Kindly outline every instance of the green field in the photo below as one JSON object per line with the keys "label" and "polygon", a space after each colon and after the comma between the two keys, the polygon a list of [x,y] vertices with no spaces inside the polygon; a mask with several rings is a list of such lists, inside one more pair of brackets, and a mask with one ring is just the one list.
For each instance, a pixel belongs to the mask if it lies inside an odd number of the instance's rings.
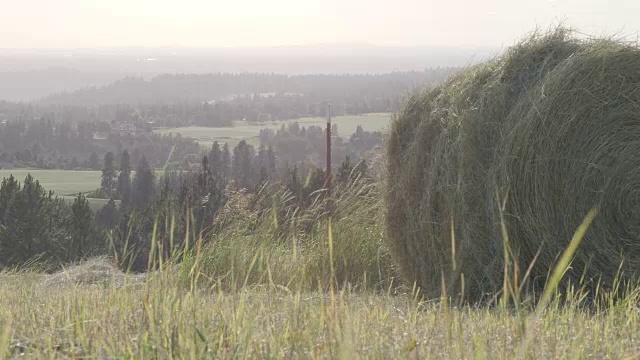
{"label": "green field", "polygon": [[53,191],[58,195],[77,195],[78,192],[86,193],[94,190],[100,187],[101,175],[101,171],[53,170],[28,169],[0,169],[0,178],[7,177],[12,174],[21,184],[29,173],[47,190]]}
{"label": "green field", "polygon": [[[108,203],[109,199],[87,198],[88,202],[89,200],[89,205],[92,211],[96,212]],[[66,196],[59,196],[62,198],[71,203],[74,201],[77,195],[70,195]],[[120,202],[120,200],[115,200],[117,206]]]}
{"label": "green field", "polygon": [[[21,184],[29,173],[48,191],[54,191],[55,194],[68,201],[72,202],[79,192],[85,193],[93,191],[100,187],[101,175],[100,171],[57,170],[28,169],[0,169],[0,179],[13,175]],[[88,199],[92,210],[96,211],[107,203],[108,199]]]}
{"label": "green field", "polygon": [[[234,127],[195,127],[161,128],[154,130],[155,133],[162,134],[180,134],[184,137],[195,139],[201,146],[209,148],[214,141],[227,143],[231,146],[235,146],[240,140],[245,140],[254,145],[259,145],[258,133],[261,129],[270,128],[276,130],[283,126],[297,121],[302,126],[309,126],[313,125],[325,127],[326,122],[326,118],[302,118],[297,120],[276,121],[267,123],[250,124],[242,121],[236,121]],[[339,116],[332,119],[333,123],[338,125],[338,134],[343,137],[347,137],[354,133],[358,125],[362,126],[365,131],[386,131],[390,123],[391,114],[387,113],[372,114],[348,116]]]}

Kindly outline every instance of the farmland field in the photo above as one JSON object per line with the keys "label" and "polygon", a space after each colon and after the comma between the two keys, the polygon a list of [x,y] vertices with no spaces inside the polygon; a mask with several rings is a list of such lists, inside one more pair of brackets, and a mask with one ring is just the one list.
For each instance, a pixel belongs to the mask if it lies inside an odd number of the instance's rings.
{"label": "farmland field", "polygon": [[[109,202],[109,199],[89,198],[86,199],[89,201],[89,206],[94,213],[100,209],[104,206]],[[69,195],[67,196],[60,196],[60,198],[64,199],[72,204],[75,199],[77,195]],[[119,205],[120,201],[121,200],[115,200],[116,204]]]}
{"label": "farmland field", "polygon": [[[242,121],[236,121],[234,127],[198,127],[160,128],[153,131],[159,134],[180,134],[184,137],[193,138],[203,147],[210,147],[214,141],[227,143],[231,146],[235,146],[240,140],[245,140],[254,145],[259,145],[258,133],[261,129],[270,128],[276,130],[283,126],[297,121],[302,126],[309,126],[313,125],[325,127],[326,119],[318,117],[314,118],[307,117],[295,120],[289,120],[268,122],[252,124]],[[387,113],[370,114],[349,116],[337,116],[332,119],[333,123],[338,125],[338,134],[343,137],[347,137],[354,133],[358,125],[362,126],[365,131],[386,131],[390,123],[391,118],[391,114]]]}
{"label": "farmland field", "polygon": [[[27,174],[31,174],[47,191],[51,190],[57,195],[66,200],[72,202],[79,192],[86,193],[94,190],[100,187],[101,175],[101,171],[57,170],[27,169],[0,169],[0,179],[7,177],[12,174],[22,184]],[[93,211],[97,211],[109,201],[106,199],[96,199],[90,198],[88,200]]]}
{"label": "farmland field", "polygon": [[53,191],[58,195],[77,195],[78,192],[86,193],[94,190],[100,187],[101,175],[101,171],[52,170],[29,169],[0,169],[0,178],[7,177],[12,174],[21,184],[29,173],[47,190]]}

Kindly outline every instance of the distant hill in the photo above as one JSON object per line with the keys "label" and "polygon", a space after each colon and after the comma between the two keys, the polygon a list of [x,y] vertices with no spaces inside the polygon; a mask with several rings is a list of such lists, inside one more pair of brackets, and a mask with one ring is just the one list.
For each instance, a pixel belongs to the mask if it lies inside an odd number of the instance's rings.
{"label": "distant hill", "polygon": [[448,67],[459,67],[484,60],[497,51],[486,48],[406,47],[377,46],[366,44],[317,44],[313,45],[255,48],[189,48],[185,47],[139,48],[59,49],[49,50],[22,50],[0,49],[0,100],[29,101],[60,92],[70,92],[84,88],[105,85],[126,77],[141,77],[147,79],[164,74],[251,73],[274,73],[294,75],[313,74],[379,74],[400,71],[422,71],[427,68]]}
{"label": "distant hill", "polygon": [[121,104],[168,104],[184,102],[207,102],[257,94],[291,94],[315,101],[364,101],[375,99],[386,99],[401,96],[409,90],[429,84],[439,83],[458,68],[439,68],[430,70],[369,75],[358,74],[346,75],[292,75],[251,73],[233,74],[195,74],[161,75],[148,80],[138,77],[125,78],[107,86],[89,88],[69,93],[61,93],[49,96],[37,103],[46,105],[64,105],[91,106]]}
{"label": "distant hill", "polygon": [[51,94],[66,91],[72,91],[91,86],[97,86],[111,83],[122,76],[114,73],[84,72],[67,68],[50,68],[41,70],[25,71],[0,71],[0,99],[11,101],[27,101],[38,98],[44,97]]}

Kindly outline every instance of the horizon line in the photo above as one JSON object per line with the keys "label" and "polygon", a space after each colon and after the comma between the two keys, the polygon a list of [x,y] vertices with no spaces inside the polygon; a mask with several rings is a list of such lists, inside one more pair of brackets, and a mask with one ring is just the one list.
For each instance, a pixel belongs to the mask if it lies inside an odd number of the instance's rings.
{"label": "horizon line", "polygon": [[314,43],[283,45],[262,45],[216,46],[180,45],[181,44],[167,45],[109,45],[62,47],[0,47],[0,51],[63,51],[102,50],[125,49],[175,49],[198,50],[250,50],[289,49],[301,48],[334,47],[350,47],[348,46],[367,48],[428,48],[451,49],[486,49],[486,50],[503,48],[506,44],[493,46],[485,45],[440,45],[418,44],[413,45],[403,44],[383,44],[364,42],[319,42]]}

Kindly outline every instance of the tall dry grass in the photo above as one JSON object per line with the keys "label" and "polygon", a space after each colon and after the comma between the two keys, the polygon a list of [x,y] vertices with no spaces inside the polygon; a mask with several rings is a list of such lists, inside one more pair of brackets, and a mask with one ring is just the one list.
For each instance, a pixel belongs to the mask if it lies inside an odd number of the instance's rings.
{"label": "tall dry grass", "polygon": [[[268,285],[287,289],[291,291],[309,291],[348,286],[356,289],[385,291],[400,284],[385,238],[383,215],[384,209],[379,184],[361,179],[352,180],[335,188],[329,198],[323,190],[311,195],[317,198],[310,206],[300,207],[291,194],[279,187],[264,189],[264,193],[256,195],[237,193],[231,197],[218,220],[228,225],[213,235],[198,249],[194,250],[181,265],[185,280],[194,281],[193,274],[198,274],[197,284],[211,286],[220,286],[225,289],[241,288],[250,285]],[[259,211],[248,210],[257,203],[261,203]]]}

